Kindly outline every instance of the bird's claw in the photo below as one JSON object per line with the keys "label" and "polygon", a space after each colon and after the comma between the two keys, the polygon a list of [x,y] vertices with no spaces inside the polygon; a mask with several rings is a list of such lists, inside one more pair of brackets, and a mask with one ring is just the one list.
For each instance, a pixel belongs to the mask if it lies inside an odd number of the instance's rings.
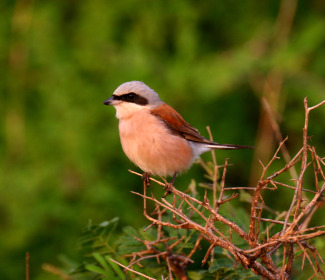
{"label": "bird's claw", "polygon": [[164,198],[168,195],[172,193],[173,185],[174,184],[170,183],[166,182],[164,187],[163,189],[165,192],[163,196],[161,197]]}
{"label": "bird's claw", "polygon": [[150,187],[150,173],[146,172],[141,176],[143,182],[144,182],[147,188]]}

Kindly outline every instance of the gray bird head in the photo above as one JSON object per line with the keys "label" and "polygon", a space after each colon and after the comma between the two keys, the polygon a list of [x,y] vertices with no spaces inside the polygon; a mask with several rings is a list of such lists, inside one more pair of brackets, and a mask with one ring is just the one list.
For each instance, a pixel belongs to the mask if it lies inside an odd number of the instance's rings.
{"label": "gray bird head", "polygon": [[145,108],[148,109],[152,109],[159,106],[163,103],[156,92],[152,89],[142,82],[138,81],[131,81],[122,84],[116,89],[111,97],[104,102],[105,105],[112,105],[116,108],[117,112],[117,117],[120,118]]}

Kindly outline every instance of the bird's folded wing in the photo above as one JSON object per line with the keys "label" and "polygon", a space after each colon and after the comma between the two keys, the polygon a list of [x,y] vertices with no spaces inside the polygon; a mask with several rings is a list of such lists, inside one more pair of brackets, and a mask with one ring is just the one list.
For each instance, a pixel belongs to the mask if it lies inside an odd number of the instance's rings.
{"label": "bird's folded wing", "polygon": [[198,132],[198,130],[186,122],[178,112],[170,106],[166,104],[164,104],[152,110],[151,109],[151,113],[163,121],[166,125],[173,133],[181,136],[186,139],[190,141],[208,144],[216,144],[216,143],[205,138]]}

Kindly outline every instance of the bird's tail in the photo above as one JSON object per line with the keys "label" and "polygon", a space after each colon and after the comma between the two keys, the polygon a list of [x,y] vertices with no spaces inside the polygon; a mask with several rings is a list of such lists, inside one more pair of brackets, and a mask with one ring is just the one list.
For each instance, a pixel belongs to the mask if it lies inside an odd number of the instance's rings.
{"label": "bird's tail", "polygon": [[225,150],[238,149],[254,149],[254,147],[250,146],[240,145],[224,144],[212,143],[214,144],[208,144],[207,147],[213,149],[221,149]]}

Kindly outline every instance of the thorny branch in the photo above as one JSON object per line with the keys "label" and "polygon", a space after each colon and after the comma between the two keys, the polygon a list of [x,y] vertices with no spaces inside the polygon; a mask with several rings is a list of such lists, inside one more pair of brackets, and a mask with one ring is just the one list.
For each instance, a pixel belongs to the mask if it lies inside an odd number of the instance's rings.
{"label": "thorny branch", "polygon": [[[266,165],[262,164],[263,170],[257,185],[253,190],[251,205],[249,228],[248,233],[237,224],[219,213],[220,207],[238,197],[238,193],[234,193],[229,196],[225,196],[225,192],[241,190],[251,191],[252,187],[225,187],[225,182],[228,160],[224,164],[221,179],[217,176],[219,167],[213,157],[214,169],[209,174],[212,180],[212,202],[211,204],[206,193],[202,201],[177,189],[165,180],[160,181],[152,178],[149,179],[165,187],[172,197],[171,202],[164,198],[158,199],[152,195],[147,194],[148,183],[144,181],[144,194],[132,192],[143,198],[144,206],[144,215],[151,223],[149,227],[157,225],[157,240],[153,242],[137,240],[145,245],[146,250],[132,254],[132,260],[126,270],[134,271],[129,268],[135,264],[140,265],[142,261],[149,258],[164,259],[168,267],[169,274],[168,278],[172,280],[174,275],[183,280],[187,279],[186,272],[187,265],[192,262],[191,258],[200,246],[201,240],[206,240],[210,245],[201,264],[206,263],[214,248],[218,246],[226,250],[246,269],[250,269],[256,274],[268,279],[290,279],[294,261],[297,256],[294,251],[301,250],[303,259],[307,259],[314,272],[313,277],[324,278],[325,274],[321,267],[324,262],[317,250],[307,243],[311,239],[325,235],[324,225],[308,227],[308,220],[322,199],[325,189],[325,162],[308,143],[308,130],[309,112],[325,104],[325,101],[308,108],[308,102],[306,97],[304,101],[305,115],[305,121],[303,131],[303,145],[301,150],[281,169],[267,176],[271,165],[280,157],[278,155],[288,138],[282,141],[271,160]],[[263,218],[263,210],[273,208],[266,206],[262,195],[267,191],[275,191],[281,188],[293,189],[292,200],[286,212],[279,213],[271,211],[275,218]],[[163,227],[179,229],[193,230],[200,233],[193,248],[188,255],[181,255],[172,251],[183,240],[181,239],[170,245],[171,238],[165,238],[162,231]],[[282,182],[278,179],[279,175],[289,171],[300,163],[300,173],[294,176],[292,186]],[[304,180],[306,172],[311,165],[314,169],[315,185],[312,190],[310,186],[304,187]],[[152,201],[156,206],[155,217],[147,213],[147,201]],[[232,237],[235,232],[247,245],[240,247],[233,242]],[[277,266],[272,256],[277,250],[282,256],[282,265]],[[216,223],[222,224],[230,229],[228,235],[218,229]],[[164,214],[167,210],[173,214],[173,221],[164,219]],[[263,238],[260,230],[262,223],[266,229],[267,239]],[[165,243],[165,251],[158,250],[156,245]],[[282,227],[279,231],[272,230],[275,224]],[[304,193],[314,196],[308,200]],[[129,171],[137,175],[143,176],[133,171]],[[208,165],[203,167],[208,170]],[[192,220],[195,214],[196,220]]]}

